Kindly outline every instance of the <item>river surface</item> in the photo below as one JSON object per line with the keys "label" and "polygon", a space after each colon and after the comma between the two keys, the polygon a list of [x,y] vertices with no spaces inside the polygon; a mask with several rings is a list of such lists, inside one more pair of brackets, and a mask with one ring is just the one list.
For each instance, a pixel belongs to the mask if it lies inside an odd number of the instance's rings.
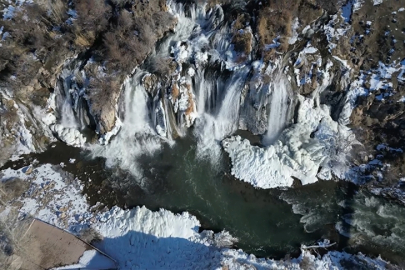
{"label": "river surface", "polygon": [[[9,167],[19,168],[36,160],[41,164],[46,163],[57,164],[64,163],[64,169],[81,179],[85,185],[84,192],[88,195],[91,205],[100,202],[109,207],[116,205],[127,208],[143,205],[152,210],[163,208],[176,212],[189,211],[201,221],[202,229],[210,229],[216,231],[226,230],[239,239],[235,247],[262,257],[283,258],[286,254],[297,255],[301,244],[312,244],[324,238],[337,242],[336,248],[349,250],[353,252],[362,251],[372,255],[381,254],[392,261],[403,262],[402,255],[405,250],[404,238],[405,212],[401,206],[359,190],[355,185],[340,181],[320,181],[312,185],[300,186],[298,180],[294,188],[261,190],[238,180],[230,175],[229,158],[224,152],[218,164],[213,165],[210,160],[196,159],[196,145],[193,136],[189,135],[170,146],[165,144],[163,150],[157,152],[152,156],[141,156],[139,160],[143,174],[142,179],[136,179],[129,173],[117,168],[106,168],[104,158],[91,159],[88,152],[59,143],[54,143],[45,153],[29,155],[20,160],[7,163],[2,169]],[[259,143],[259,138],[251,136],[252,143]],[[74,163],[69,163],[70,158],[76,159]],[[248,136],[245,131],[242,135]]]}

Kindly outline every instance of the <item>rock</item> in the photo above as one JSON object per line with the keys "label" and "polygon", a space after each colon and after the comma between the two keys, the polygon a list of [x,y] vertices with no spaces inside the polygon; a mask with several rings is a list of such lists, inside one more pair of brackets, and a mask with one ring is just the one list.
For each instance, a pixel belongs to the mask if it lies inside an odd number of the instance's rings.
{"label": "rock", "polygon": [[26,175],[30,175],[31,174],[33,170],[33,166],[31,165],[30,165],[25,172]]}
{"label": "rock", "polygon": [[158,79],[156,75],[152,74],[146,74],[142,79],[142,83],[146,91],[153,97],[155,96],[158,89]]}

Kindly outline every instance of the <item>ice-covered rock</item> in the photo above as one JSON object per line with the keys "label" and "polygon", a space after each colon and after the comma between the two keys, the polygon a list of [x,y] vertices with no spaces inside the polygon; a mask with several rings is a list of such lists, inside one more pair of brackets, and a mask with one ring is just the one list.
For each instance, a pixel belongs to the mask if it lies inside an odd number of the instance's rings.
{"label": "ice-covered rock", "polygon": [[[299,97],[300,104],[298,114],[297,123],[284,130],[279,139],[273,144],[265,148],[250,145],[249,141],[237,136],[225,139],[222,143],[225,151],[229,153],[232,163],[232,174],[238,178],[260,188],[290,187],[293,183],[293,177],[300,179],[303,185],[316,182],[318,177],[325,179],[331,179],[331,172],[344,179],[347,169],[345,155],[350,151],[354,138],[348,128],[334,121],[330,115],[330,110],[328,106],[319,104],[316,99]],[[317,174],[320,167],[322,167],[321,173]]]}
{"label": "ice-covered rock", "polygon": [[63,125],[59,124],[55,124],[50,126],[50,129],[56,134],[58,138],[67,144],[76,147],[82,147],[84,146],[86,142],[86,138],[84,137],[80,131],[74,128],[64,127]]}

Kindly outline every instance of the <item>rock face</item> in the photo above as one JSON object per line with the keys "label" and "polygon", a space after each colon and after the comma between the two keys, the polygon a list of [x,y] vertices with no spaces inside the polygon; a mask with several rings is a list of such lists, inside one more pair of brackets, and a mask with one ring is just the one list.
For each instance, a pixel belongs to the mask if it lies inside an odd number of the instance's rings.
{"label": "rock face", "polygon": [[[175,18],[169,13],[165,1],[160,0],[158,1],[135,1],[130,8],[130,12],[123,8],[119,10],[117,28],[109,31],[105,36],[104,43],[110,60],[104,65],[101,60],[96,65],[89,63],[83,68],[90,80],[86,93],[91,115],[96,119],[98,134],[105,134],[113,129],[116,123],[117,116],[116,108],[121,92],[121,87],[126,76],[130,75],[136,67],[140,65],[153,50],[157,41],[163,37],[166,32],[173,30],[176,23]],[[97,57],[104,57],[100,55]]]}

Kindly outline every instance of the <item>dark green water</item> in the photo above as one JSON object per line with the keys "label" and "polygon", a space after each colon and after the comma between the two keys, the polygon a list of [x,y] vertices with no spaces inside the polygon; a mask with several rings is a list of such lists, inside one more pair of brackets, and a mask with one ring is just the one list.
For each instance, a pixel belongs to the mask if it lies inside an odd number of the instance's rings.
{"label": "dark green water", "polygon": [[[350,248],[354,251],[362,250],[375,255],[386,252],[384,256],[396,261],[404,250],[402,242],[396,249],[388,252],[377,245],[373,249],[351,242],[351,235],[362,235],[363,225],[351,226],[343,222],[349,231],[349,237],[342,237],[335,228],[337,222],[341,222],[349,217],[353,218],[358,210],[358,216],[378,213],[378,209],[370,209],[361,204],[364,198],[375,198],[370,195],[363,195],[358,199],[360,193],[355,186],[344,182],[321,181],[311,185],[301,186],[286,190],[259,190],[230,176],[229,158],[224,154],[218,164],[220,169],[214,169],[210,161],[195,159],[196,148],[192,137],[180,139],[173,147],[166,145],[163,150],[152,156],[142,156],[139,161],[142,165],[144,178],[136,180],[128,173],[117,168],[105,168],[103,159],[90,159],[86,153],[59,143],[42,154],[30,155],[21,160],[8,163],[4,167],[21,167],[37,159],[40,164],[45,163],[59,164],[64,161],[66,170],[83,180],[91,204],[101,202],[108,206],[117,205],[126,208],[143,205],[152,210],[163,208],[176,212],[187,211],[197,216],[201,223],[203,229],[211,229],[215,231],[226,230],[239,239],[236,246],[258,256],[267,256],[280,259],[287,254],[297,255],[301,244],[312,244],[324,237],[338,243],[337,249]],[[388,221],[377,214],[373,222],[396,224],[393,220]],[[68,163],[69,158],[75,158],[76,162],[72,164]],[[367,237],[363,237],[363,244],[369,241]],[[389,230],[389,226],[381,225]],[[381,233],[381,228],[376,231]]]}

